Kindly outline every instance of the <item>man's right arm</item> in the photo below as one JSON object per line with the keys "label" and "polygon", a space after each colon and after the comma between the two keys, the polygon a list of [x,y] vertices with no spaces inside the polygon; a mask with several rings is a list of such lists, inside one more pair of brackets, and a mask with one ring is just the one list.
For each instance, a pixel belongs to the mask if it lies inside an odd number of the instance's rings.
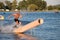
{"label": "man's right arm", "polygon": [[9,15],[8,18],[9,18],[13,15]]}

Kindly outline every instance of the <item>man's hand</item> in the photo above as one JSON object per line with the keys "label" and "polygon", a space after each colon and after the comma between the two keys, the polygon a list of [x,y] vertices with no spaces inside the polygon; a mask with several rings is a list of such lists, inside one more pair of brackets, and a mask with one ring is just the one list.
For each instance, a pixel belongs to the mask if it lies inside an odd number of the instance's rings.
{"label": "man's hand", "polygon": [[8,15],[8,19],[12,16],[11,14],[9,17]]}

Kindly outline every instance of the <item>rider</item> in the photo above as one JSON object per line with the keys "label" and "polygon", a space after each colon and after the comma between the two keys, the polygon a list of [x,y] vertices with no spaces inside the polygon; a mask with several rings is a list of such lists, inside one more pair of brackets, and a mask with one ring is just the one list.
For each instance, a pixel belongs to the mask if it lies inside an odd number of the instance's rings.
{"label": "rider", "polygon": [[20,23],[18,19],[19,17],[22,18],[22,15],[19,13],[15,13],[11,15],[10,14],[9,18],[12,16],[14,16],[14,20],[16,23],[17,24],[13,27],[17,27],[17,25],[21,24],[21,21]]}

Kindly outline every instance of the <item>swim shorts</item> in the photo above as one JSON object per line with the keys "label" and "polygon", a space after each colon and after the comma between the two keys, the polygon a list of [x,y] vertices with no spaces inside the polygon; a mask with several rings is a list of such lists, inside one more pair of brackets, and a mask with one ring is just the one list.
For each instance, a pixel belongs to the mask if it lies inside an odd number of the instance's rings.
{"label": "swim shorts", "polygon": [[14,19],[15,23],[17,20],[19,24],[19,20],[18,19]]}

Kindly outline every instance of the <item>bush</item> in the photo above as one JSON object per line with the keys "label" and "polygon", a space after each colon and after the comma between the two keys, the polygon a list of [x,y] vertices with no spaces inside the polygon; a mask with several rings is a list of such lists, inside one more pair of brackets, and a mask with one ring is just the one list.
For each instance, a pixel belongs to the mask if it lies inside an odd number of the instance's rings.
{"label": "bush", "polygon": [[28,10],[33,11],[37,10],[38,8],[38,6],[34,4],[30,4],[28,7]]}

